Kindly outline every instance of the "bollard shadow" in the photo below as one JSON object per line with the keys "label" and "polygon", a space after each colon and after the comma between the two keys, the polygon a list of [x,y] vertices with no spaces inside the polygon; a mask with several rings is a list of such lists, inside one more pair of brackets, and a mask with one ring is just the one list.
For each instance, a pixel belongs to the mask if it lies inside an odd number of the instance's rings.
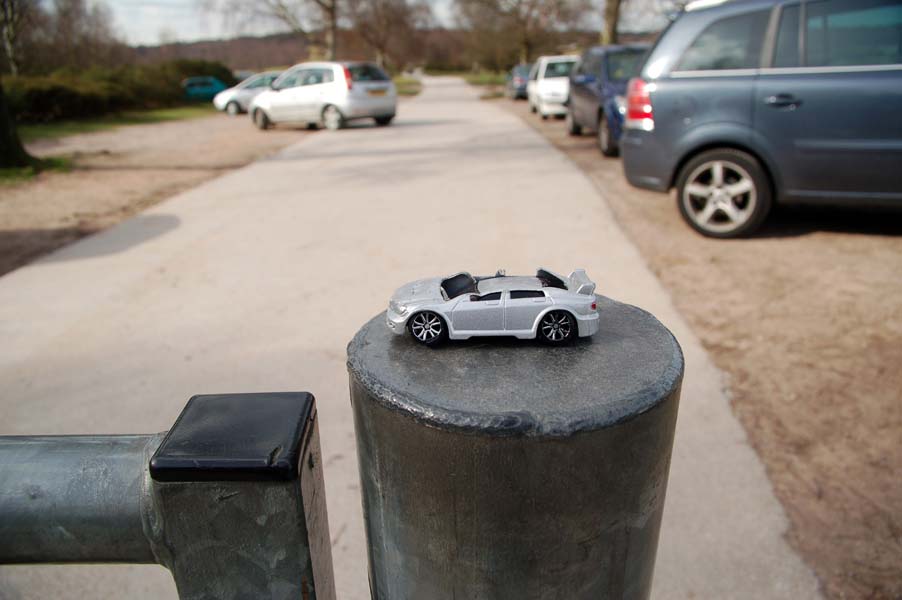
{"label": "bollard shadow", "polygon": [[112,228],[70,247],[63,251],[52,254],[44,259],[47,262],[59,262],[97,257],[119,253],[125,251],[161,236],[178,227],[181,221],[177,216],[166,214],[143,214],[132,218]]}

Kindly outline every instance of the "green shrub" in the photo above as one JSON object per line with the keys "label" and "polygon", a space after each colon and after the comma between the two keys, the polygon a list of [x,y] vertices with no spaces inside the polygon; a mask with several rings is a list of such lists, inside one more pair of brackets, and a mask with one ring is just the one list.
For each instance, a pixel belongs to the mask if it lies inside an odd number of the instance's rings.
{"label": "green shrub", "polygon": [[185,103],[185,96],[180,84],[185,78],[195,76],[215,76],[227,85],[233,85],[235,81],[230,71],[220,63],[195,60],[179,60],[153,65],[137,65],[114,68],[93,68],[79,72],[64,69],[45,76],[4,77],[4,87],[9,99],[10,108],[18,121],[26,123],[43,123],[66,119],[94,117],[125,110],[157,108],[172,106]]}

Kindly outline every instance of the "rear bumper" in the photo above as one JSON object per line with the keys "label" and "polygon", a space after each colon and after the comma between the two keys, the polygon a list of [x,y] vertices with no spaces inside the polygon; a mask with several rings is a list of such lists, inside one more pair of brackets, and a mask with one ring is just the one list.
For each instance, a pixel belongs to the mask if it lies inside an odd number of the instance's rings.
{"label": "rear bumper", "polygon": [[633,186],[665,192],[670,188],[673,172],[675,166],[673,153],[666,148],[657,140],[652,132],[624,128],[619,143],[624,170],[627,179]]}
{"label": "rear bumper", "polygon": [[548,99],[540,98],[538,105],[539,112],[544,115],[565,115],[568,109],[565,103],[566,99]]}
{"label": "rear bumper", "polygon": [[578,315],[576,316],[578,328],[578,337],[587,337],[593,335],[599,331],[599,315],[596,311],[588,315]]}
{"label": "rear bumper", "polygon": [[396,96],[392,95],[381,97],[357,98],[349,98],[340,108],[344,116],[349,119],[391,116],[396,114]]}

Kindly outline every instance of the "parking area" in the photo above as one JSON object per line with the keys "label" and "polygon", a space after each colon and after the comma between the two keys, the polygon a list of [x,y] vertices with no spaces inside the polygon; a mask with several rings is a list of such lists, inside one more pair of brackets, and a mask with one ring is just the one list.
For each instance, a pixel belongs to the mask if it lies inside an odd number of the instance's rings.
{"label": "parking area", "polygon": [[730,377],[726,383],[733,407],[767,468],[769,477],[791,520],[790,541],[816,571],[830,597],[894,598],[902,594],[899,576],[902,484],[896,469],[902,462],[902,372],[902,304],[902,213],[830,209],[778,210],[754,238],[738,240],[712,240],[696,234],[680,218],[674,196],[635,189],[625,181],[620,160],[602,158],[593,135],[569,137],[563,120],[542,120],[529,112],[526,101],[493,100],[527,122],[581,168],[594,184],[718,365]]}

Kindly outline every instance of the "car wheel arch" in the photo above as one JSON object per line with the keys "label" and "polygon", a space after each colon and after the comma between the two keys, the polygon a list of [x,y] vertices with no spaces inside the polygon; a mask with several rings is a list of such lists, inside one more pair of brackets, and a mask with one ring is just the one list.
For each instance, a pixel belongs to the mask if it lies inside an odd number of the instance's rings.
{"label": "car wheel arch", "polygon": [[568,313],[573,320],[578,329],[578,318],[572,310],[560,306],[552,305],[544,310],[537,316],[532,329],[533,333],[537,338],[538,334],[538,327],[544,317],[548,314],[554,311]]}
{"label": "car wheel arch", "polygon": [[712,141],[695,147],[685,153],[676,164],[669,179],[668,190],[675,187],[680,174],[686,165],[695,157],[705,152],[720,149],[731,149],[747,153],[759,162],[768,181],[771,194],[774,201],[779,201],[780,195],[776,171],[772,163],[764,158],[763,154],[748,145],[731,141]]}

